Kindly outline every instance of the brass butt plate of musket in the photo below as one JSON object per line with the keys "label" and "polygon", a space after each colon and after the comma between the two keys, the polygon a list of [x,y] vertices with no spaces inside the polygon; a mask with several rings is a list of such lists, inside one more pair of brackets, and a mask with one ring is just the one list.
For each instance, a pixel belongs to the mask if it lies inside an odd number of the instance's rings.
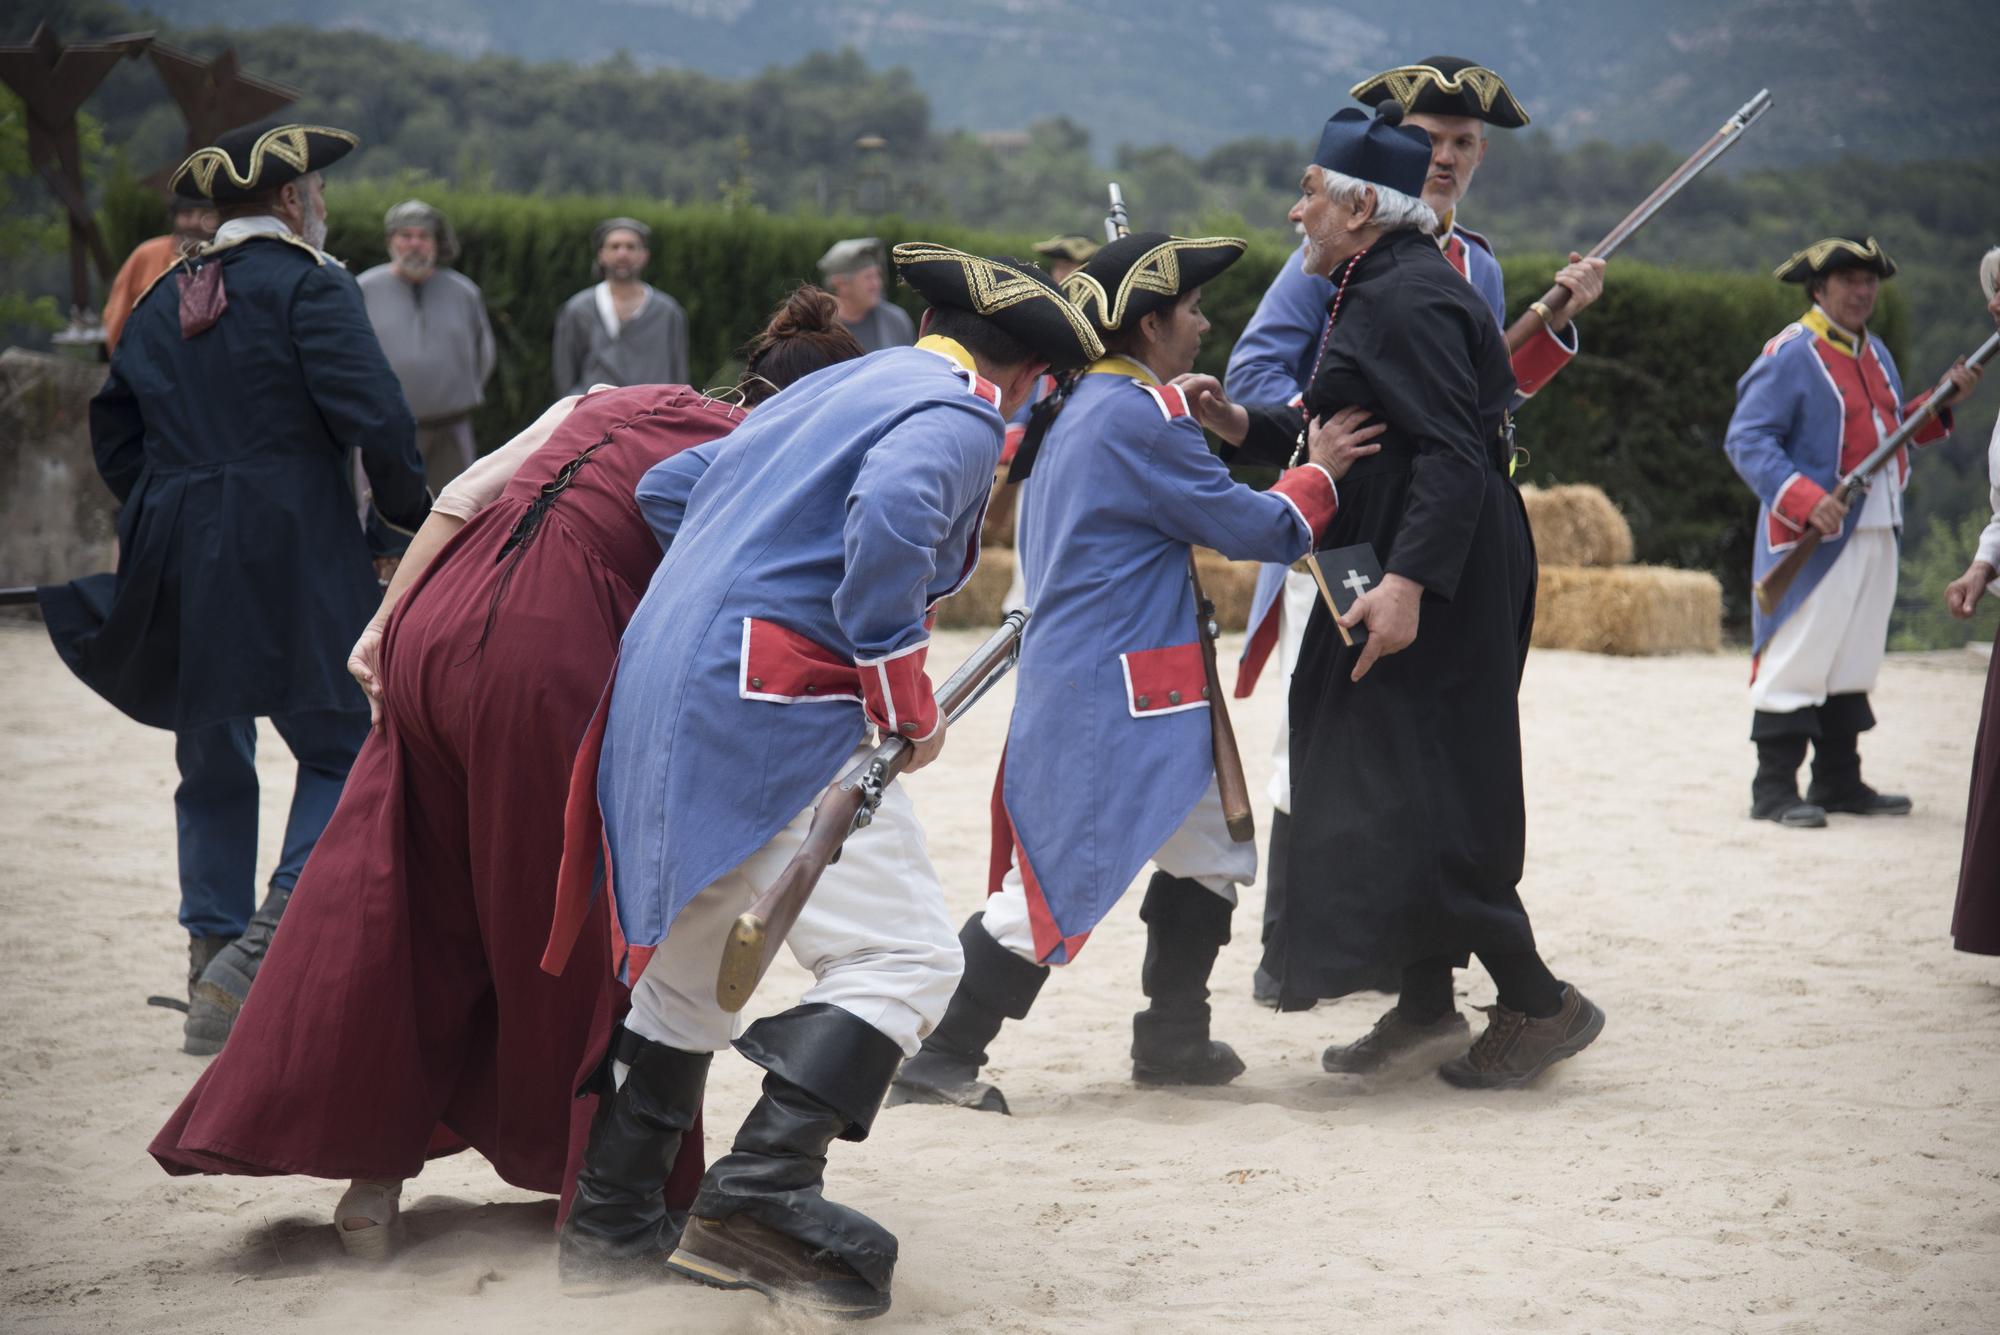
{"label": "brass butt plate of musket", "polygon": [[721,1009],[729,1013],[739,1012],[746,1005],[758,982],[763,962],[767,926],[761,918],[746,912],[738,917],[725,940],[716,983],[716,998]]}

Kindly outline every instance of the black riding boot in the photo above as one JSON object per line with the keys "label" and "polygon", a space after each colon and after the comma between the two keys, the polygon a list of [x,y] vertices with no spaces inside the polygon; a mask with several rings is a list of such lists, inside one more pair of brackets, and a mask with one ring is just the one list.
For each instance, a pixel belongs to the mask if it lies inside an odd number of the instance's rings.
{"label": "black riding boot", "polygon": [[1024,1019],[1051,971],[1049,966],[1033,964],[1000,945],[983,927],[983,914],[975,914],[963,925],[959,937],[964,957],[964,972],[942,1020],[925,1040],[919,1052],[903,1063],[892,1084],[887,1102],[891,1107],[906,1103],[943,1104],[1008,1114],[1008,1105],[1001,1090],[976,1078],[987,1059],[986,1049],[1007,1019]]}
{"label": "black riding boot", "polygon": [[827,1150],[834,1139],[864,1140],[901,1059],[901,1048],[879,1030],[837,1006],[810,1003],[752,1024],[734,1046],[767,1072],[762,1095],[739,1130],[730,1154],[710,1165],[669,1269],[721,1288],[747,1288],[827,1315],[856,1318],[886,1313],[898,1247],[893,1234],[857,1210],[829,1201],[822,1192]]}
{"label": "black riding boot", "polygon": [[211,1055],[220,1052],[248,994],[292,894],[291,888],[270,887],[243,934],[215,953],[191,991],[189,1014],[184,1027],[184,1052],[194,1055]]}
{"label": "black riding boot", "polygon": [[1817,711],[1810,709],[1784,713],[1756,711],[1751,736],[1758,753],[1758,766],[1752,787],[1752,817],[1794,828],[1820,828],[1826,824],[1825,809],[1798,796],[1797,771],[1805,757],[1808,741],[1820,735]]}
{"label": "black riding boot", "polygon": [[191,934],[189,940],[189,967],[187,984],[190,1011],[195,1000],[195,990],[207,967],[221,951],[238,939],[232,936],[204,936]]}
{"label": "black riding boot", "polygon": [[1133,1080],[1144,1085],[1218,1085],[1227,1083],[1247,1069],[1228,1045],[1211,1039],[1207,984],[1219,948],[1229,940],[1232,905],[1196,881],[1155,872],[1142,905],[1141,918],[1148,926],[1148,942],[1142,972],[1142,988],[1151,1005],[1134,1016]]}
{"label": "black riding boot", "polygon": [[1290,818],[1288,813],[1274,810],[1268,839],[1265,895],[1260,940],[1265,950],[1253,975],[1252,998],[1258,1004],[1275,1009],[1280,1003],[1280,985],[1277,977],[1265,970],[1261,960],[1272,957],[1272,945],[1283,912],[1288,879]]}
{"label": "black riding boot", "polygon": [[[700,1110],[711,1054],[683,1051],[618,1028],[604,1060],[585,1088],[600,1093],[570,1212],[559,1238],[559,1273],[566,1288],[664,1277],[663,1264],[685,1221],[666,1205],[664,1185],[686,1133]],[[628,1065],[625,1081],[614,1089],[613,1061]]]}
{"label": "black riding boot", "polygon": [[1821,732],[1814,746],[1811,781],[1806,800],[1830,812],[1863,815],[1906,815],[1914,808],[1911,799],[1904,795],[1879,793],[1862,780],[1857,737],[1876,723],[1865,692],[1831,696],[1819,709]]}

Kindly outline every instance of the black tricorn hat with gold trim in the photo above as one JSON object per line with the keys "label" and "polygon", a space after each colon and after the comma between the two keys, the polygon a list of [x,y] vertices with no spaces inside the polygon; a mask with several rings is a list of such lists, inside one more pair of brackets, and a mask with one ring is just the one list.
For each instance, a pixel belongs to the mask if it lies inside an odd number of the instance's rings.
{"label": "black tricorn hat with gold trim", "polygon": [[1032,249],[1038,254],[1047,258],[1079,263],[1087,262],[1100,248],[1100,243],[1088,236],[1077,234],[1061,234],[1033,244]]}
{"label": "black tricorn hat with gold trim", "polygon": [[244,127],[222,134],[213,145],[197,150],[184,161],[170,179],[170,187],[181,197],[211,200],[221,205],[252,200],[310,173],[321,170],[348,154],[359,142],[358,136],[344,130],[318,125],[290,124],[271,128]]}
{"label": "black tricorn hat with gold trim", "polygon": [[1241,257],[1247,242],[1231,237],[1181,238],[1162,232],[1139,232],[1105,244],[1088,262],[1063,280],[1062,291],[1103,333],[1132,327],[1144,314],[1169,308],[1184,295],[1213,279]]}
{"label": "black tricorn hat with gold trim", "polygon": [[1820,240],[1794,254],[1774,270],[1774,275],[1785,282],[1803,284],[1841,269],[1859,268],[1869,270],[1886,279],[1894,276],[1898,267],[1875,238],[1869,235],[1863,242],[1843,237],[1832,237]]}
{"label": "black tricorn hat with gold trim", "polygon": [[1102,344],[1087,318],[1070,303],[1044,271],[1025,261],[978,256],[934,243],[912,242],[896,245],[891,255],[897,273],[932,305],[963,310],[990,320],[1060,371],[1087,364],[1103,355]]}
{"label": "black tricorn hat with gold trim", "polygon": [[1394,98],[1410,113],[1474,118],[1502,128],[1520,128],[1529,124],[1529,116],[1498,73],[1463,58],[1448,56],[1432,56],[1420,63],[1387,70],[1355,85],[1349,94],[1370,107]]}

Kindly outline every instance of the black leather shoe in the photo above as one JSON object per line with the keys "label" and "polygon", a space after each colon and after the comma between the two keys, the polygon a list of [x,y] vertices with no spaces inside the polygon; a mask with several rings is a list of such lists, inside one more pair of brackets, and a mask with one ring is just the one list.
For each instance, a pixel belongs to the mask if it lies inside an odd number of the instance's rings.
{"label": "black leather shoe", "polygon": [[1808,790],[1808,801],[1817,804],[1824,812],[1867,816],[1872,815],[1909,815],[1913,809],[1913,800],[1906,795],[1880,793],[1863,783],[1859,788],[1836,797],[1824,796],[1813,790]]}

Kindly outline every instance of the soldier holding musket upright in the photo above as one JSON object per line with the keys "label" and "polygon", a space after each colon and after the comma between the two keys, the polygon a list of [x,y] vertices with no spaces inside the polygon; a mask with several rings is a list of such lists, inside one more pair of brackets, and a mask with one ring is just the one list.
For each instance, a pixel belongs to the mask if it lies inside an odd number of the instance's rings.
{"label": "soldier holding musket upright", "polygon": [[[1369,106],[1394,98],[1406,108],[1405,124],[1424,130],[1431,139],[1431,159],[1420,197],[1441,221],[1435,240],[1454,269],[1474,287],[1500,325],[1506,322],[1502,275],[1491,242],[1459,223],[1460,206],[1489,147],[1488,129],[1526,127],[1530,115],[1495,71],[1459,57],[1433,55],[1420,63],[1387,70],[1356,85],[1351,94]],[[1231,354],[1225,383],[1231,396],[1243,402],[1276,402],[1304,390],[1326,323],[1331,281],[1293,262],[1273,282]],[[1275,648],[1282,668],[1289,675],[1316,591],[1307,574],[1272,565],[1260,572],[1235,693],[1247,697]],[[1571,297],[1510,359],[1517,384],[1516,407],[1566,366],[1578,347],[1572,319],[1601,295],[1605,261],[1575,255],[1554,277]],[[1283,863],[1276,853],[1288,835],[1290,806],[1289,729],[1280,727],[1270,793],[1275,810],[1270,842],[1274,851],[1265,901],[1265,931],[1267,940],[1285,894]],[[1275,981],[1260,972],[1254,987],[1260,1001],[1276,1004]]]}
{"label": "soldier holding musket upright", "polygon": [[1432,163],[1433,144],[1388,101],[1375,121],[1350,108],[1329,120],[1290,217],[1305,230],[1304,266],[1334,279],[1327,328],[1300,405],[1236,405],[1207,377],[1188,382],[1200,419],[1251,462],[1283,461],[1312,424],[1357,407],[1386,425],[1379,453],[1355,463],[1341,483],[1341,506],[1318,547],[1371,546],[1384,574],[1341,619],[1341,627],[1367,626],[1365,644],[1348,645],[1324,603],[1313,606],[1290,691],[1294,820],[1286,857],[1291,889],[1264,960],[1287,1010],[1370,986],[1390,967],[1401,968],[1401,1000],[1361,1043],[1326,1054],[1330,1069],[1353,1070],[1436,1043],[1463,1044],[1470,1030],[1454,1004],[1452,970],[1476,952],[1499,988],[1485,1035],[1440,1070],[1464,1087],[1518,1087],[1595,1039],[1603,1013],[1543,964],[1516,887],[1523,868],[1524,818],[1517,692],[1532,629],[1536,566],[1524,509],[1508,476],[1515,377],[1492,311],[1433,242],[1438,216],[1420,197]]}
{"label": "soldier holding musket upright", "polygon": [[[1928,398],[1930,391],[1907,401],[1889,349],[1867,329],[1882,283],[1897,268],[1876,240],[1830,237],[1797,252],[1775,271],[1781,280],[1805,285],[1812,309],[1773,338],[1738,382],[1738,402],[1724,443],[1733,465],[1761,500],[1753,553],[1753,575],[1762,580],[1811,528],[1822,535],[1817,549],[1773,607],[1753,609],[1752,732],[1758,755],[1750,815],[1794,828],[1823,827],[1829,811],[1860,815],[1907,814],[1914,805],[1907,796],[1877,792],[1861,779],[1858,737],[1876,722],[1868,698],[1883,659],[1896,586],[1908,452],[1899,449],[1853,513],[1835,492],[1836,485]],[[1941,440],[1950,430],[1949,405],[1964,400],[1980,373],[1960,363],[1949,374],[1952,388],[1943,413],[1913,436],[1919,446]],[[1796,776],[1810,742],[1813,748],[1812,783],[1801,799]]]}

